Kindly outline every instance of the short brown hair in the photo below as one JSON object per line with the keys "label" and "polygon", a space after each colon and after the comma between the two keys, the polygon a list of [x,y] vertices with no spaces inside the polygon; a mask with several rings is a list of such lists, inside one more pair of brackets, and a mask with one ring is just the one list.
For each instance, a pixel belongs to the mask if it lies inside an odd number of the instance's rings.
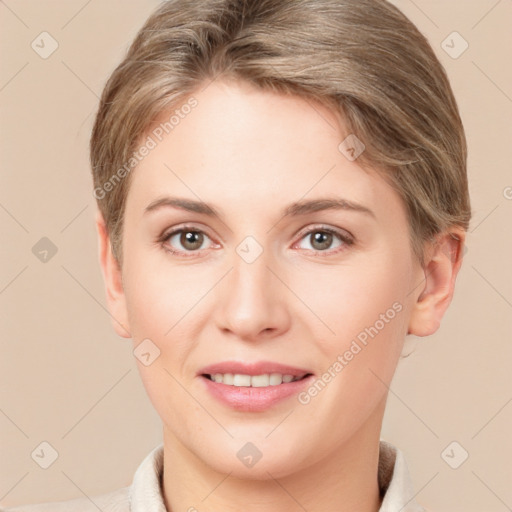
{"label": "short brown hair", "polygon": [[409,214],[411,241],[415,253],[422,263],[424,242],[455,225],[467,230],[471,216],[466,167],[466,139],[457,106],[445,71],[425,37],[396,7],[383,0],[171,0],[165,2],[151,15],[137,35],[123,60],[111,75],[103,91],[90,142],[90,156],[96,198],[110,237],[113,255],[122,266],[122,232],[124,212],[132,168],[136,167],[133,152],[156,119],[183,101],[202,85],[220,76],[248,82],[262,89],[300,96],[326,105],[342,119],[346,128],[365,144],[365,149],[358,161],[383,173],[402,198]]}

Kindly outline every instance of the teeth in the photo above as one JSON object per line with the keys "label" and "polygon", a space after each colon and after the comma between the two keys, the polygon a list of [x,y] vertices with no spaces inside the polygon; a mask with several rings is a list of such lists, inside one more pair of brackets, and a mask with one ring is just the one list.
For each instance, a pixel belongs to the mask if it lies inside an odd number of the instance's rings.
{"label": "teeth", "polygon": [[234,375],[233,384],[235,386],[239,386],[246,387],[251,386],[251,377],[248,375],[236,374]]}
{"label": "teeth", "polygon": [[291,375],[285,375],[278,373],[265,374],[252,376],[243,374],[232,374],[228,373],[226,374],[219,374],[209,375],[210,379],[217,383],[222,383],[228,385],[233,385],[239,387],[262,387],[275,386],[284,383],[289,383],[301,379],[302,376],[295,377]]}
{"label": "teeth", "polygon": [[270,375],[269,381],[270,379],[270,385],[278,385],[282,383],[282,379],[283,377],[281,374],[273,373]]}
{"label": "teeth", "polygon": [[270,375],[260,375],[256,376],[252,376],[251,379],[251,386],[254,387],[264,387],[269,386],[270,381],[269,376]]}
{"label": "teeth", "polygon": [[219,375],[221,379],[220,382],[225,384],[232,385],[234,384],[234,376],[235,375],[227,373],[229,374],[224,374],[222,377],[222,374],[216,374]]}

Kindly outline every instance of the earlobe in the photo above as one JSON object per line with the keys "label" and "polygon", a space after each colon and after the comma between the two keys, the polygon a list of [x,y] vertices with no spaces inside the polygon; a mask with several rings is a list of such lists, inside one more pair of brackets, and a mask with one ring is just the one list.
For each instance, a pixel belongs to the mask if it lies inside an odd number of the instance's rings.
{"label": "earlobe", "polygon": [[111,318],[112,325],[119,336],[126,338],[130,338],[131,334],[129,330],[128,316],[127,312],[125,295],[123,287],[121,270],[117,262],[112,253],[110,240],[104,220],[101,212],[97,209],[96,218],[96,225],[98,237],[98,245],[100,265],[104,279],[107,303]]}
{"label": "earlobe", "polygon": [[462,263],[462,252],[466,233],[462,230],[452,230],[449,232],[440,234],[430,248],[423,268],[424,276],[424,282],[418,288],[422,291],[418,293],[415,304],[413,306],[408,329],[408,334],[419,336],[427,336],[436,332],[447,309],[453,297],[456,277]]}

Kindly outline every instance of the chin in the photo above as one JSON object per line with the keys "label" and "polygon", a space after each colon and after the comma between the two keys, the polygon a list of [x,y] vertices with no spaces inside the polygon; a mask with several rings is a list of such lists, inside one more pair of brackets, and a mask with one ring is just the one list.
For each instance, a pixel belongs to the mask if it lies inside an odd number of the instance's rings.
{"label": "chin", "polygon": [[299,452],[301,453],[300,460],[305,457],[304,444],[300,439],[294,440],[288,436],[289,443],[285,444],[279,439],[264,438],[270,430],[256,436],[245,436],[227,440],[222,443],[217,439],[212,439],[210,443],[204,443],[197,455],[201,460],[215,471],[237,478],[251,480],[265,480],[284,477],[296,472],[300,467]]}

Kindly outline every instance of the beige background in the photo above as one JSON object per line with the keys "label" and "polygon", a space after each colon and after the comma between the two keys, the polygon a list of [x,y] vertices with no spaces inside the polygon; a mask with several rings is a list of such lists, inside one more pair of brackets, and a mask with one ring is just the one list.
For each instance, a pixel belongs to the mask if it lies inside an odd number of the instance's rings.
{"label": "beige background", "polygon": [[[0,360],[0,506],[92,496],[129,484],[140,461],[161,439],[161,426],[140,382],[130,342],[116,336],[107,313],[99,265],[93,213],[95,204],[87,157],[87,143],[101,88],[145,18],[159,2],[155,0],[51,0],[0,0],[1,69],[0,76],[1,162],[0,221],[2,232],[0,278],[1,351]],[[412,340],[413,354],[401,362],[390,390],[382,437],[398,445],[406,455],[419,502],[437,511],[498,512],[512,509],[511,462],[512,389],[510,368],[512,360],[512,240],[510,227],[512,216],[511,130],[512,98],[511,47],[512,1],[508,0],[395,0],[397,4],[428,37],[450,76],[466,128],[470,151],[469,170],[474,218],[468,235],[467,252],[452,305],[439,332],[430,338]],[[44,60],[30,46],[42,31],[48,31],[60,46],[51,56]],[[51,444],[60,456],[46,471],[30,457],[43,440]],[[455,30],[470,44],[458,59],[451,58],[440,45]],[[57,253],[44,264],[31,250],[45,236],[57,247]],[[470,457],[457,469],[452,469],[440,455],[453,440],[462,445],[449,452],[455,462],[466,449]],[[460,42],[451,36],[446,44],[460,50]]]}

